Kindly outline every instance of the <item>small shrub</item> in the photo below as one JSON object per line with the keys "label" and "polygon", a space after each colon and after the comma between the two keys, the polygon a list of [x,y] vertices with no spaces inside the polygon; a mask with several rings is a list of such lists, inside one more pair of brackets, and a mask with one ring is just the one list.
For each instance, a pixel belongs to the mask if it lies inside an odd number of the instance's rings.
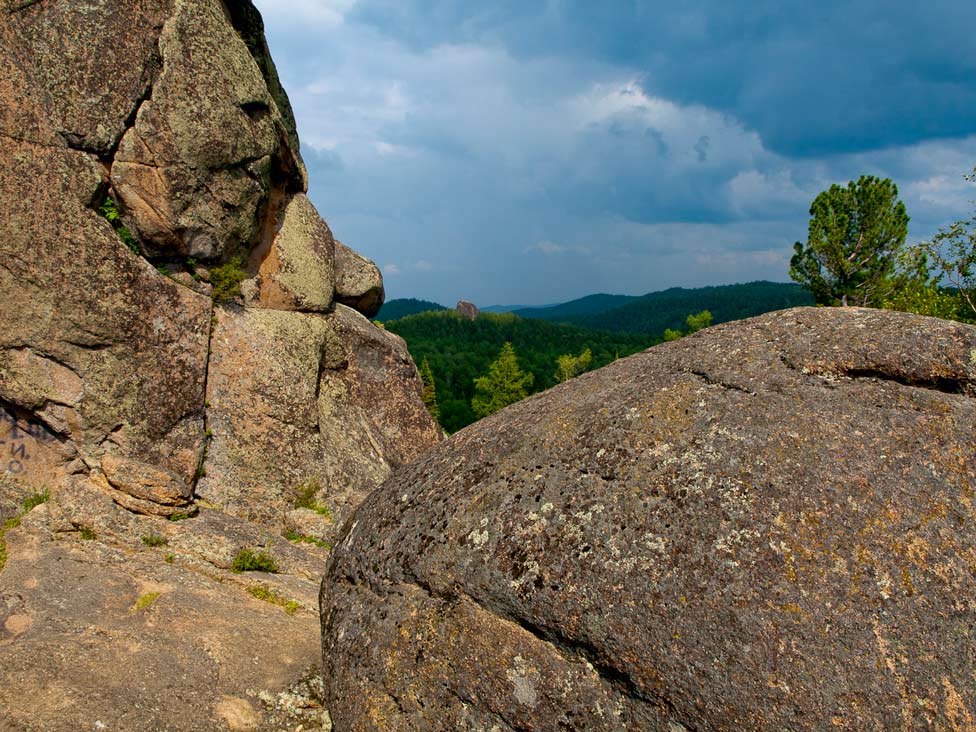
{"label": "small shrub", "polygon": [[90,541],[96,539],[96,535],[93,530],[87,527],[80,527],[79,531],[81,540]]}
{"label": "small shrub", "polygon": [[30,511],[37,506],[49,501],[49,492],[46,487],[42,492],[32,494],[26,497],[23,501],[23,512],[26,513]]}
{"label": "small shrub", "polygon": [[279,569],[275,561],[268,553],[263,551],[255,552],[249,548],[244,548],[235,556],[232,566],[232,571],[239,573],[250,571],[262,571],[272,573],[277,573]]}
{"label": "small shrub", "polygon": [[177,513],[171,514],[167,519],[172,522],[176,522],[184,520],[191,518],[195,515],[195,511],[193,512],[181,513]]}
{"label": "small shrub", "polygon": [[212,298],[214,302],[229,300],[241,295],[240,286],[241,282],[248,276],[242,267],[242,261],[240,257],[234,257],[226,263],[210,270],[210,282],[213,288],[212,293]]}
{"label": "small shrub", "polygon": [[175,555],[171,553],[167,553],[164,557],[164,561],[168,564],[173,564],[175,560]]}
{"label": "small shrub", "polygon": [[318,479],[312,478],[305,483],[299,485],[294,489],[296,496],[294,504],[296,508],[304,508],[312,510],[324,517],[331,520],[332,516],[331,511],[327,506],[319,503],[315,500],[315,496],[322,488],[321,484]]}
{"label": "small shrub", "polygon": [[294,600],[290,600],[280,595],[273,590],[262,585],[247,588],[247,592],[257,599],[282,607],[287,614],[291,615],[296,613],[301,607],[300,603]]}
{"label": "small shrub", "polygon": [[145,546],[152,547],[156,547],[165,545],[169,542],[166,538],[158,534],[150,533],[141,537],[141,541]]}
{"label": "small shrub", "polygon": [[158,599],[161,593],[159,592],[150,592],[140,596],[129,611],[133,613],[137,613],[146,609]]}

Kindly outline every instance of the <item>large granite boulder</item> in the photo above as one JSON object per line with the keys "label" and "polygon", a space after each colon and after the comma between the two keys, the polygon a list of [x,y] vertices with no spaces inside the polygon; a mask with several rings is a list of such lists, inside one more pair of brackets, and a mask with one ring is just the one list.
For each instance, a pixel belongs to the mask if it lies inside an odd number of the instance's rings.
{"label": "large granite boulder", "polygon": [[331,537],[344,514],[396,468],[440,440],[440,432],[423,407],[420,378],[402,343],[336,300],[371,314],[382,300],[382,279],[370,260],[343,248],[338,262],[331,232],[308,199],[294,117],[267,50],[260,16],[249,0],[0,0],[0,402],[0,730],[316,728],[326,724],[317,695],[318,635],[314,598]]}
{"label": "large granite boulder", "polygon": [[356,510],[332,559],[320,594],[327,697],[337,732],[397,730],[659,730],[669,732],[875,730],[972,730],[976,713],[976,508],[976,327],[874,309],[804,309],[784,311],[712,328],[626,359],[537,395],[469,427],[388,481]]}

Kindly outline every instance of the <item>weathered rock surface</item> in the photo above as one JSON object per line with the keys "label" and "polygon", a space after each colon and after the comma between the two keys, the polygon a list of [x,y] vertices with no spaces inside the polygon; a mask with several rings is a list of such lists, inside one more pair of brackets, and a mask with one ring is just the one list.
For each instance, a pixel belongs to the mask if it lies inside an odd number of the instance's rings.
{"label": "weathered rock surface", "polygon": [[335,256],[337,275],[335,296],[337,301],[354,309],[369,318],[374,317],[383,305],[385,294],[382,277],[378,267],[370,260],[346,246],[341,242],[335,241]]}
{"label": "weathered rock surface", "polygon": [[135,231],[150,255],[170,253],[198,258],[209,258],[238,253],[259,242],[266,217],[278,214],[267,210],[271,190],[304,191],[304,183],[280,110],[244,40],[230,23],[220,0],[176,1],[158,37],[159,70],[138,107],[133,124],[121,139],[111,170],[112,185],[129,213]]}
{"label": "weathered rock surface", "polygon": [[[248,0],[39,0],[0,0],[0,448],[0,730],[260,730],[329,728],[313,688],[320,683],[315,593],[337,520],[391,471],[441,437],[422,406],[420,381],[402,343],[335,302],[338,298],[371,313],[383,283],[371,262],[346,250],[337,266],[332,233],[308,200],[294,117],[267,50],[260,16]],[[270,553],[280,572],[232,572],[245,550]]]}
{"label": "weathered rock surface", "polygon": [[460,300],[456,306],[456,311],[460,317],[466,318],[472,320],[476,319],[480,312],[476,305],[468,301]]}
{"label": "weathered rock surface", "polygon": [[335,273],[335,244],[330,230],[305,195],[301,193],[291,197],[282,209],[280,222],[270,240],[267,251],[261,246],[250,254],[258,272],[254,300],[248,304],[265,308],[293,311],[326,312],[331,308],[334,293],[337,297]]}
{"label": "weathered rock surface", "polygon": [[976,327],[876,310],[807,308],[721,325],[620,361],[524,401],[466,429],[385,483],[352,515],[320,592],[327,698],[338,732],[397,730],[647,730],[712,732],[738,730],[972,730],[976,713],[976,508]]}
{"label": "weathered rock surface", "polygon": [[336,521],[397,468],[422,453],[439,439],[437,426],[429,419],[420,397],[417,372],[401,338],[372,325],[364,316],[340,304],[328,317],[304,313],[217,307],[208,382],[208,426],[212,435],[198,495],[236,515],[272,526],[298,505],[302,492],[314,487],[310,495],[330,517],[316,537],[330,540]]}

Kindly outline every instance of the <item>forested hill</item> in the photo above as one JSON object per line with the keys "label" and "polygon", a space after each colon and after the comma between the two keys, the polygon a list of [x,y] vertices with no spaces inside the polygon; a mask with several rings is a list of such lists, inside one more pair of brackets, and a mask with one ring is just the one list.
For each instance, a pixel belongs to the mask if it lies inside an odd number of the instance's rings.
{"label": "forested hill", "polygon": [[374,319],[383,322],[389,321],[424,312],[433,311],[441,311],[446,310],[445,306],[429,301],[412,298],[405,298],[401,299],[395,299],[385,302]]}
{"label": "forested hill", "polygon": [[660,341],[660,333],[653,336],[600,332],[539,320],[521,318],[511,314],[482,313],[475,321],[461,318],[451,309],[411,315],[397,320],[383,321],[384,327],[404,338],[415,361],[419,366],[426,357],[433,373],[441,415],[440,424],[451,433],[475,421],[471,405],[475,379],[484,375],[506,341],[513,345],[521,368],[535,376],[531,391],[540,391],[554,385],[558,356],[566,354],[578,354],[588,347],[592,353],[590,368],[598,368],[613,360],[642,350]]}
{"label": "forested hill", "polygon": [[[549,308],[533,308],[514,311],[519,315],[575,325],[599,330],[660,335],[666,328],[681,329],[689,313],[710,310],[714,323],[737,320],[780,309],[813,304],[813,299],[809,292],[796,284],[759,281],[749,283],[688,289],[674,288],[637,297],[596,295]],[[601,303],[613,303],[612,298],[625,298],[626,302],[601,310],[596,309]]]}
{"label": "forested hill", "polygon": [[511,312],[525,318],[543,319],[556,322],[562,322],[567,318],[581,316],[593,315],[611,310],[640,299],[640,296],[616,295],[600,293],[587,296],[561,304],[545,307],[533,307],[516,309]]}

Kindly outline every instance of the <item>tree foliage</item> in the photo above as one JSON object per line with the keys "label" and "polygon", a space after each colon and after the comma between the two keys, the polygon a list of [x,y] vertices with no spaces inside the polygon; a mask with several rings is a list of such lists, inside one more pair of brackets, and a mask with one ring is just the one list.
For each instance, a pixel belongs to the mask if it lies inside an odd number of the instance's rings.
{"label": "tree foliage", "polygon": [[904,205],[898,198],[897,186],[889,179],[880,179],[873,176],[861,176],[856,183],[852,181],[845,187],[834,185],[816,197],[811,206],[807,244],[796,242],[790,268],[790,276],[811,291],[817,303],[825,305],[853,305],[881,307],[896,285],[893,276],[897,257],[904,244],[909,219]]}
{"label": "tree foliage", "polygon": [[589,348],[585,348],[577,357],[571,354],[562,354],[556,358],[557,368],[555,374],[555,380],[559,383],[567,381],[584,372],[589,368],[592,361],[592,353]]}
{"label": "tree foliage", "polygon": [[505,342],[497,359],[491,363],[486,375],[475,379],[475,394],[472,398],[472,409],[479,418],[488,416],[507,406],[527,397],[535,377],[530,373],[526,373],[519,367],[517,357],[510,342]]}
{"label": "tree foliage", "polygon": [[[688,328],[687,334],[689,335],[710,326],[713,318],[712,313],[708,310],[704,310],[698,313],[689,314],[686,319],[686,324]],[[663,334],[663,339],[665,342],[677,340],[683,337],[686,333],[676,329],[666,328]]]}
{"label": "tree foliage", "polygon": [[[972,218],[957,221],[943,228],[929,241],[924,241],[906,249],[900,257],[897,278],[898,284],[884,305],[889,308],[947,319],[976,323],[976,214]],[[976,168],[965,178],[971,182],[976,181]]]}
{"label": "tree foliage", "polygon": [[430,414],[436,421],[440,421],[440,410],[437,402],[435,380],[427,357],[423,357],[419,371],[423,386],[422,391],[422,398],[425,405]]}
{"label": "tree foliage", "polygon": [[712,313],[708,310],[704,310],[698,313],[688,315],[686,322],[689,334],[696,332],[710,326],[713,318]]}
{"label": "tree foliage", "polygon": [[555,385],[554,364],[559,354],[578,353],[588,347],[592,354],[591,369],[606,365],[619,356],[626,356],[649,347],[660,340],[659,336],[601,332],[539,320],[521,318],[511,314],[482,313],[475,321],[459,318],[454,310],[423,313],[385,322],[386,328],[404,338],[415,362],[419,364],[427,357],[435,380],[441,425],[449,432],[454,432],[478,419],[471,406],[475,378],[484,375],[506,341],[511,342],[517,354],[520,367],[534,376],[532,391],[539,391]]}

